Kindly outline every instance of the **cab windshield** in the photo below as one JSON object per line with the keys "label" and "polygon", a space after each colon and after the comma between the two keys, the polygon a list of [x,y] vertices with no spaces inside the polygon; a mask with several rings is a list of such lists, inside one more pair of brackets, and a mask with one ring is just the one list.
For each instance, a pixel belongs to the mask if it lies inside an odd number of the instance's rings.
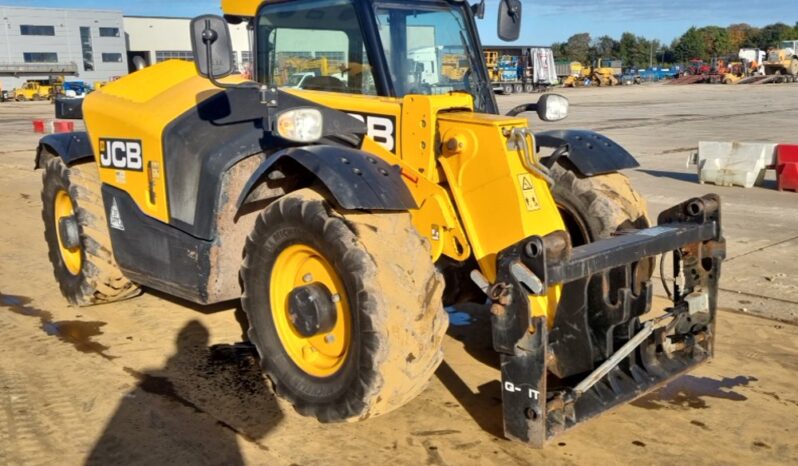
{"label": "cab windshield", "polygon": [[[469,23],[467,2],[441,0],[372,2],[364,9],[362,4],[356,8],[353,0],[304,0],[300,2],[266,2],[259,13],[257,20],[257,78],[261,82],[274,86],[364,95],[390,95],[390,89],[378,89],[375,78],[379,72],[380,82],[393,88],[393,95],[400,97],[410,94],[443,94],[451,92],[466,92],[473,95],[475,110],[491,113],[495,105],[482,64],[482,58]],[[374,20],[379,34],[366,34],[364,26]],[[375,68],[375,64],[382,63],[382,50],[388,64]]]}
{"label": "cab windshield", "polygon": [[780,45],[781,50],[782,49],[791,49],[795,50],[798,45],[798,41],[794,40],[790,40],[788,41],[782,41]]}
{"label": "cab windshield", "polygon": [[461,91],[471,94],[475,99],[475,107],[483,108],[486,90],[479,69],[480,58],[478,54],[479,49],[468,32],[466,19],[461,8],[453,8],[443,2],[439,4],[405,2],[401,3],[381,3],[376,6],[376,18],[381,42],[387,58],[391,79],[397,96],[412,94],[430,95]]}

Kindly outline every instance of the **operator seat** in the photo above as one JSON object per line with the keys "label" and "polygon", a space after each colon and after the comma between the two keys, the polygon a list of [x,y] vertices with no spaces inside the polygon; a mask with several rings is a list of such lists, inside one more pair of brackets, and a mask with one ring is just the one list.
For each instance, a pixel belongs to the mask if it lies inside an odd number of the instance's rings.
{"label": "operator seat", "polygon": [[346,85],[340,80],[331,76],[318,76],[307,78],[302,84],[302,89],[321,91],[340,92],[346,92]]}

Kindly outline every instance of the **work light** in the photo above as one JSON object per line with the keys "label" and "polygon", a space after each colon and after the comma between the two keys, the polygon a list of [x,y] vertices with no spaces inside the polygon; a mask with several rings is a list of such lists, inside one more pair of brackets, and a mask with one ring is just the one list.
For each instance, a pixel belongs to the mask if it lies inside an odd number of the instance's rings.
{"label": "work light", "polygon": [[323,121],[321,112],[317,109],[311,108],[298,108],[282,112],[277,118],[276,127],[276,131],[279,136],[285,139],[296,142],[314,142],[321,138]]}

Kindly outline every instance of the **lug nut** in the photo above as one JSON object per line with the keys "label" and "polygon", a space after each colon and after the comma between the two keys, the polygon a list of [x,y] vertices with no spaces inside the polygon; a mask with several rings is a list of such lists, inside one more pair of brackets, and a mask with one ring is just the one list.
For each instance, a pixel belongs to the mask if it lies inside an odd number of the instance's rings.
{"label": "lug nut", "polygon": [[312,274],[308,273],[307,273],[302,278],[305,283],[310,283],[313,279],[313,278]]}

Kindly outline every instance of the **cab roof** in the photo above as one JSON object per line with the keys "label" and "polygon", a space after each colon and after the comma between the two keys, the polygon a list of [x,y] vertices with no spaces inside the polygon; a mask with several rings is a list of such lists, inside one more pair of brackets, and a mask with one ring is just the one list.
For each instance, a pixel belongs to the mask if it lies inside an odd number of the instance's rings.
{"label": "cab roof", "polygon": [[[221,5],[224,16],[237,17],[252,17],[256,16],[257,12],[261,5],[272,0],[221,0]],[[467,0],[447,0],[456,3],[465,1]],[[293,0],[297,2],[302,0]],[[436,2],[440,0],[432,0]]]}

